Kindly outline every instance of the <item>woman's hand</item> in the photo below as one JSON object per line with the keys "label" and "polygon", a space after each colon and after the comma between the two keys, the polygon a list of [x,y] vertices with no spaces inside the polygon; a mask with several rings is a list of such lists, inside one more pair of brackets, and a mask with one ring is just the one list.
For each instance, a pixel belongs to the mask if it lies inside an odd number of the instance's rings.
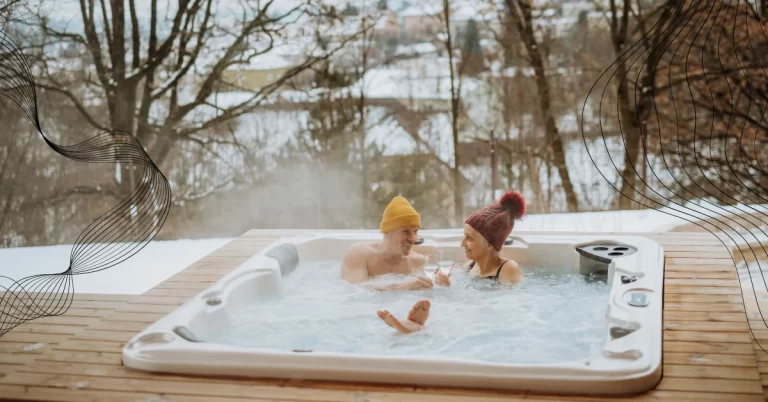
{"label": "woman's hand", "polygon": [[438,285],[443,286],[449,287],[451,285],[450,276],[450,272],[449,274],[445,274],[440,271],[438,271],[435,276],[434,279],[434,283]]}

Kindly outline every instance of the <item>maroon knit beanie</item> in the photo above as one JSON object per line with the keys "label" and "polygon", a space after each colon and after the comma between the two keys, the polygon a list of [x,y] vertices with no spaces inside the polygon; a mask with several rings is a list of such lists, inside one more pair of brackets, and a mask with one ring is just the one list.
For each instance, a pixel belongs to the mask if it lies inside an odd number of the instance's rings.
{"label": "maroon knit beanie", "polygon": [[465,222],[477,231],[498,251],[500,251],[506,238],[511,232],[514,225],[514,221],[519,219],[525,214],[526,206],[523,196],[519,193],[510,191],[505,193],[499,200],[494,202],[486,207],[477,211],[468,217]]}

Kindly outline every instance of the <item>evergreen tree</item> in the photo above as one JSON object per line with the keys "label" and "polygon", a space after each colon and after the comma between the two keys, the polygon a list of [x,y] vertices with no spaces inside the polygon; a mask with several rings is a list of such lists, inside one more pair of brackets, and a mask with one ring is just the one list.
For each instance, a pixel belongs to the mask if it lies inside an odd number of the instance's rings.
{"label": "evergreen tree", "polygon": [[388,8],[388,4],[387,0],[379,0],[377,4],[377,9],[380,10],[387,10]]}
{"label": "evergreen tree", "polygon": [[462,64],[463,62],[462,73],[469,75],[476,75],[484,69],[483,53],[480,43],[480,38],[477,25],[474,19],[470,19],[468,22],[465,30],[462,51]]}
{"label": "evergreen tree", "polygon": [[358,8],[354,6],[349,3],[347,3],[345,8],[342,12],[342,15],[347,16],[355,16],[359,15],[359,11]]}

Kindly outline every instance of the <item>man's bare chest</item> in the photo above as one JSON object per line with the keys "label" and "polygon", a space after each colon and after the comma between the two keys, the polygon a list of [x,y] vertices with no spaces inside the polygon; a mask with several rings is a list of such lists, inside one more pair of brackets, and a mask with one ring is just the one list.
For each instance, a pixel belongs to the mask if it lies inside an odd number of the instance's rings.
{"label": "man's bare chest", "polygon": [[376,276],[390,274],[401,274],[406,275],[411,273],[413,269],[412,264],[408,258],[398,262],[385,261],[383,258],[376,258],[369,261],[368,268],[369,275]]}

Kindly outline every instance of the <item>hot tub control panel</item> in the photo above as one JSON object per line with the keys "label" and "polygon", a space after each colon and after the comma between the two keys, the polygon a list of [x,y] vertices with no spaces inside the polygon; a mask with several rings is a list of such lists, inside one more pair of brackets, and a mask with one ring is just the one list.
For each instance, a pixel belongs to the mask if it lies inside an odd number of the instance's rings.
{"label": "hot tub control panel", "polygon": [[636,307],[645,307],[649,305],[650,299],[645,293],[637,292],[630,292],[625,295],[625,301],[630,305]]}

